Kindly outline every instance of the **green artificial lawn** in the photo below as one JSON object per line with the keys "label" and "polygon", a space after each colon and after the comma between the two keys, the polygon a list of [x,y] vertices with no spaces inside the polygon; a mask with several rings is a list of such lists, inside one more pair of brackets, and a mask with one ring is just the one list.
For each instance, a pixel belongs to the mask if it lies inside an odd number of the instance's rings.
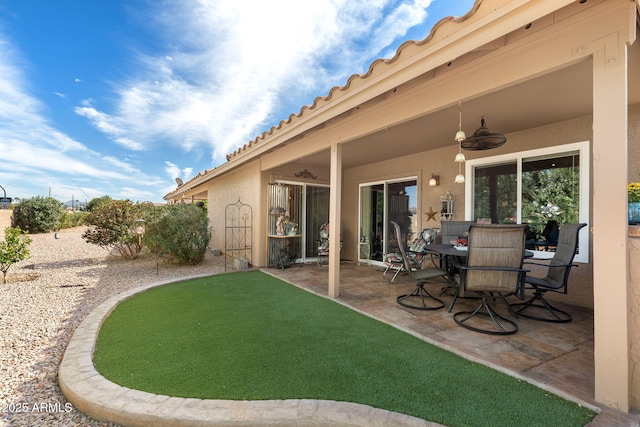
{"label": "green artificial lawn", "polygon": [[415,337],[328,300],[314,295],[261,272],[243,272],[199,278],[151,289],[122,302],[105,321],[100,331],[94,355],[95,366],[102,375],[120,385],[157,394],[208,399],[262,400],[269,399],[320,399],[355,402],[415,416],[449,426],[583,426],[595,416],[592,411],[529,384],[426,343]]}

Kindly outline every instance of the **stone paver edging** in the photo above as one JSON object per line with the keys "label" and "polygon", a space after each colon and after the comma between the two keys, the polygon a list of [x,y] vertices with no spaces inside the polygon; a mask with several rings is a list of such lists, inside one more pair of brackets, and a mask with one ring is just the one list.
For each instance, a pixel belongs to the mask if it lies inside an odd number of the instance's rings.
{"label": "stone paver edging", "polygon": [[176,282],[169,280],[143,286],[108,299],[89,314],[76,330],[66,350],[58,372],[60,388],[67,399],[80,411],[98,420],[112,422],[125,426],[276,426],[352,426],[435,427],[440,425],[422,419],[354,403],[303,399],[255,401],[209,400],[189,398],[179,398],[154,394],[122,387],[106,379],[95,370],[92,359],[98,332],[103,322],[120,302],[148,289]]}

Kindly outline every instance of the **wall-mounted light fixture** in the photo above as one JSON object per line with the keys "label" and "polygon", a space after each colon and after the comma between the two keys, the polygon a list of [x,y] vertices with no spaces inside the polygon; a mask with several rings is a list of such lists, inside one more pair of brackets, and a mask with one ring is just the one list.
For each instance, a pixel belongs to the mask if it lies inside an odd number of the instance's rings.
{"label": "wall-mounted light fixture", "polygon": [[429,186],[433,187],[439,185],[439,175],[436,175],[432,174],[432,176],[429,180]]}

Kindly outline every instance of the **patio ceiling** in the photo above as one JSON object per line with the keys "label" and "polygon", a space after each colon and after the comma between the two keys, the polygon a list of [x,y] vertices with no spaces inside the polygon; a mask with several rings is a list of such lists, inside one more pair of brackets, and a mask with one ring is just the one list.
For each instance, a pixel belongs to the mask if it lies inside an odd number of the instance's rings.
{"label": "patio ceiling", "polygon": [[[469,136],[479,127],[481,116],[485,115],[487,127],[492,131],[506,134],[586,116],[592,115],[592,61],[584,60],[571,66],[474,99],[463,101],[462,111],[463,129]],[[458,126],[458,116],[457,105],[436,112],[358,139],[345,144],[343,148],[343,168],[350,168],[447,146],[455,147],[456,143],[453,138]],[[325,150],[300,160],[306,166],[326,166],[330,162],[329,151]],[[629,51],[629,75],[638,75],[640,71],[640,48],[637,42]],[[640,79],[629,79],[629,105],[640,103]]]}

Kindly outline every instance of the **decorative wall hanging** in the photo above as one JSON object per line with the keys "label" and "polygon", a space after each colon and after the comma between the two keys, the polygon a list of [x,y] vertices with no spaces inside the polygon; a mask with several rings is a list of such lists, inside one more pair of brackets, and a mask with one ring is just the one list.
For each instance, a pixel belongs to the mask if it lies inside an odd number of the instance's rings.
{"label": "decorative wall hanging", "polygon": [[295,177],[309,179],[317,179],[317,176],[314,175],[306,169],[305,170],[297,173],[295,173]]}

